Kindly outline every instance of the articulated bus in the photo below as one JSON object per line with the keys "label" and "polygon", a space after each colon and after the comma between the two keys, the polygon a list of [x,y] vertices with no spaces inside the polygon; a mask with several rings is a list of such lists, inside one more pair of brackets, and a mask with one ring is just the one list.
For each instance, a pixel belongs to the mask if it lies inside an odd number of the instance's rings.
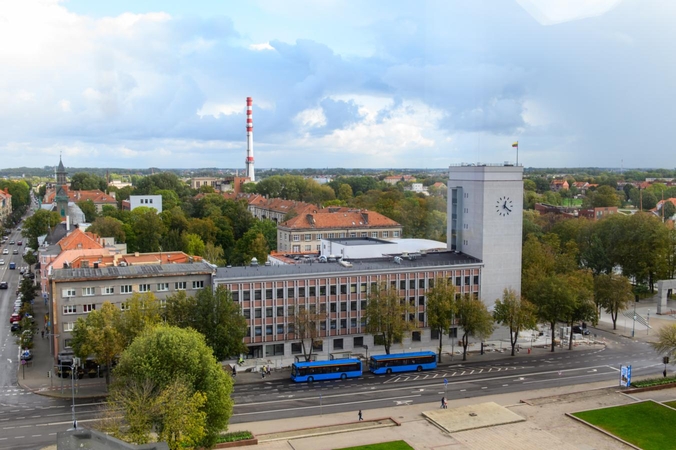
{"label": "articulated bus", "polygon": [[437,358],[435,352],[415,352],[413,353],[406,353],[371,356],[369,363],[370,371],[375,374],[390,374],[394,372],[419,371],[435,369],[437,366]]}
{"label": "articulated bus", "polygon": [[356,359],[336,359],[336,360],[309,362],[297,362],[292,364],[291,373],[291,379],[295,382],[308,382],[328,380],[341,379],[343,380],[349,378],[362,376],[362,365],[360,360]]}

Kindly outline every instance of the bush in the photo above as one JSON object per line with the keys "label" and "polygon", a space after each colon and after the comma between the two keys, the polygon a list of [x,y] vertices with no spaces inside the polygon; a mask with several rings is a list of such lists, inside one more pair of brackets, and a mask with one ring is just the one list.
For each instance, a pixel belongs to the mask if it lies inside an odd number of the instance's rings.
{"label": "bush", "polygon": [[237,432],[232,432],[221,434],[218,438],[217,442],[221,443],[222,442],[232,442],[244,440],[251,439],[253,438],[253,434],[249,431],[239,431]]}
{"label": "bush", "polygon": [[654,378],[632,382],[630,387],[642,388],[663,385],[667,384],[676,383],[676,377],[663,377],[661,378]]}

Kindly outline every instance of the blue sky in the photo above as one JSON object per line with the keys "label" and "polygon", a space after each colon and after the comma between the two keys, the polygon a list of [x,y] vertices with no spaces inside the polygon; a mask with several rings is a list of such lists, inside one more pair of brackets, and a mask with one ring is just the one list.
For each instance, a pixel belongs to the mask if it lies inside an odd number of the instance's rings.
{"label": "blue sky", "polygon": [[527,166],[676,167],[673,127],[676,118],[675,35],[676,4],[655,1],[599,0],[373,1],[329,0],[173,1],[7,0],[0,3],[0,105],[0,167],[54,165],[61,152],[67,166],[194,168],[199,167],[245,167],[245,97],[254,97],[255,166],[263,168],[345,167],[442,168],[454,163],[515,161],[512,141],[520,142],[519,162]]}

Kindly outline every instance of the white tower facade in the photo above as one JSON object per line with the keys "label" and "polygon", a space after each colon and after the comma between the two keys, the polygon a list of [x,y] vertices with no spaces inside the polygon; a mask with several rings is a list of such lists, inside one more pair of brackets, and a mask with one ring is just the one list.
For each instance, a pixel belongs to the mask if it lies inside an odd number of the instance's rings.
{"label": "white tower facade", "polygon": [[245,163],[246,163],[246,177],[248,177],[251,182],[255,182],[254,160],[253,137],[252,107],[252,98],[248,96],[246,100],[247,104],[247,120],[246,124],[247,136],[247,155]]}
{"label": "white tower facade", "polygon": [[463,165],[449,167],[448,194],[448,210],[447,241],[449,250],[457,250],[482,260],[484,265],[481,282],[481,298],[487,306],[492,306],[496,299],[502,298],[504,288],[511,288],[520,294],[521,280],[523,209],[523,167],[511,165]]}

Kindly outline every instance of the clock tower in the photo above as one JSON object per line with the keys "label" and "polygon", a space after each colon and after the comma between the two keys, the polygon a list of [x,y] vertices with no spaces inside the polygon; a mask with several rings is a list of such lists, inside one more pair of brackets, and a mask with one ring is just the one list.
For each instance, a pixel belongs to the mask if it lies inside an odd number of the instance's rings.
{"label": "clock tower", "polygon": [[511,288],[520,294],[521,282],[523,190],[523,167],[512,165],[464,164],[449,167],[448,194],[448,211],[447,239],[448,249],[464,253],[482,260],[483,264],[481,275],[481,298],[488,307],[492,306],[496,299],[502,298],[504,288]]}

